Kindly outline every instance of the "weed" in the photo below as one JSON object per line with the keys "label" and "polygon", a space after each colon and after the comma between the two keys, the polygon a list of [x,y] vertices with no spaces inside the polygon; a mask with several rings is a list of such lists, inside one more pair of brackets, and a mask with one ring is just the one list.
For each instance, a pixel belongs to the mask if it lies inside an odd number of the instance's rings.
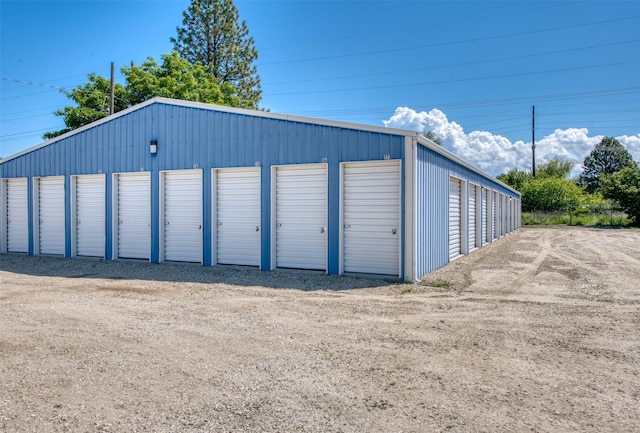
{"label": "weed", "polygon": [[369,411],[376,409],[386,410],[387,409],[393,407],[393,403],[392,405],[389,401],[383,399],[378,401],[373,400],[370,396],[365,399],[365,405]]}
{"label": "weed", "polygon": [[608,227],[631,227],[631,220],[623,213],[616,212],[596,213],[589,213],[571,216],[565,213],[551,212],[524,212],[521,217],[522,225],[569,225],[593,227],[607,226]]}

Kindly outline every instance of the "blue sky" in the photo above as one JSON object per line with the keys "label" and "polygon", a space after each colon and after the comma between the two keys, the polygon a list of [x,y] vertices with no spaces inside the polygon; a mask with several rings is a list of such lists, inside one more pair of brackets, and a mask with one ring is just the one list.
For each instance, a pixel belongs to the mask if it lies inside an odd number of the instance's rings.
{"label": "blue sky", "polygon": [[[531,109],[535,104],[537,153],[540,162],[556,154],[580,163],[602,136],[617,136],[640,161],[640,1],[506,1],[496,2],[474,1],[235,1],[242,19],[246,20],[260,55],[257,64],[263,87],[261,106],[275,112],[415,130],[432,130],[449,149],[494,175],[513,167],[530,169]],[[189,1],[0,1],[0,156],[6,156],[42,142],[42,133],[64,127],[62,120],[51,113],[71,103],[58,89],[70,89],[83,83],[92,71],[108,78],[111,60],[118,68],[172,51],[171,38]]]}

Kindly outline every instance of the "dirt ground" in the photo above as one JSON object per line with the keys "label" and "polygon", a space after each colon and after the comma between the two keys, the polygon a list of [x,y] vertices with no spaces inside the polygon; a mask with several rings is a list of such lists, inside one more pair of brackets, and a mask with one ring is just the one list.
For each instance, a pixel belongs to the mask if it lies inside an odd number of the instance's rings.
{"label": "dirt ground", "polygon": [[18,256],[0,255],[0,432],[632,432],[640,432],[640,231],[578,228],[525,228],[427,276],[422,284],[400,284],[371,279],[289,271],[263,272],[252,269]]}

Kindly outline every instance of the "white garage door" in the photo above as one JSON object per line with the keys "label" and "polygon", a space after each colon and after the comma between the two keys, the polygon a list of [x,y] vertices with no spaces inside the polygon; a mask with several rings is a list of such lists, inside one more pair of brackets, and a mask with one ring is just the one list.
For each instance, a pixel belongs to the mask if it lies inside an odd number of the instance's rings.
{"label": "white garage door", "polygon": [[326,164],[280,167],[276,169],[276,202],[275,229],[276,239],[275,262],[277,267],[307,269],[326,270],[327,254],[327,175]]}
{"label": "white garage door", "polygon": [[512,208],[512,200],[508,197],[506,197],[507,211],[507,233],[510,233],[512,230],[512,213],[513,215]]}
{"label": "white garage door", "polygon": [[76,232],[75,255],[82,256],[86,256],[105,257],[105,180],[104,175],[89,175],[87,176],[76,176],[76,183],[75,228]]}
{"label": "white garage door", "polygon": [[150,255],[151,231],[150,206],[150,173],[128,173],[117,175],[117,258],[149,259]]}
{"label": "white garage door", "polygon": [[476,239],[477,229],[476,220],[477,214],[477,210],[476,206],[477,202],[476,195],[476,185],[469,185],[469,193],[468,226],[468,236],[469,248],[472,249],[477,247]]}
{"label": "white garage door", "polygon": [[386,161],[384,162],[344,164],[343,169],[343,256],[345,272],[371,273],[399,276],[400,256],[400,178],[400,161]]}
{"label": "white garage door", "polygon": [[202,263],[202,175],[200,170],[187,170],[185,171],[171,171],[163,172],[163,210],[162,214],[163,234],[163,260]]}
{"label": "white garage door", "polygon": [[216,215],[217,263],[224,264],[259,266],[261,258],[260,196],[260,172],[258,168],[249,168],[247,169],[222,169],[216,171],[217,196],[216,201]]}
{"label": "white garage door", "polygon": [[38,214],[39,254],[53,254],[64,255],[65,251],[65,204],[64,177],[46,177],[37,179],[38,185]]}
{"label": "white garage door", "polygon": [[461,213],[461,181],[450,177],[449,190],[449,258],[452,259],[458,256],[462,253],[461,244],[462,240],[461,236],[462,232],[461,227],[462,220]]}
{"label": "white garage door", "polygon": [[489,191],[483,187],[482,192],[482,227],[483,231],[482,236],[482,244],[490,242],[490,233],[491,229],[489,217],[489,202],[490,198]]}
{"label": "white garage door", "polygon": [[507,226],[507,200],[506,196],[502,195],[501,196],[501,218],[502,234],[503,236],[507,234],[508,233]]}
{"label": "white garage door", "polygon": [[499,209],[500,205],[499,200],[499,196],[497,192],[493,192],[493,209],[492,213],[493,227],[493,239],[498,239],[500,236],[500,224]]}
{"label": "white garage door", "polygon": [[26,177],[16,179],[6,179],[6,225],[5,230],[7,252],[28,253],[28,186]]}

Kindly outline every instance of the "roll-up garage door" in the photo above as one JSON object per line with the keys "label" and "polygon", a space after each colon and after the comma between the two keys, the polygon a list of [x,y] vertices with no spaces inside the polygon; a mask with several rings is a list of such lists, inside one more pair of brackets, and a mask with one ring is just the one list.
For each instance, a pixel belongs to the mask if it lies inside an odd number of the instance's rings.
{"label": "roll-up garage door", "polygon": [[494,192],[493,195],[492,209],[493,231],[493,239],[498,239],[500,236],[500,226],[499,221],[500,223],[499,212],[499,196],[497,192]]}
{"label": "roll-up garage door", "polygon": [[399,276],[401,231],[400,222],[400,165],[398,161],[386,161],[367,163],[351,163],[343,165],[343,256],[345,272],[371,273]]}
{"label": "roll-up garage door", "polygon": [[510,233],[512,230],[512,217],[513,213],[512,206],[512,202],[511,198],[507,197],[506,196],[507,206],[507,233]]}
{"label": "roll-up garage door", "polygon": [[490,242],[490,223],[488,218],[489,200],[489,193],[487,189],[483,187],[482,192],[482,203],[481,207],[482,217],[481,216],[482,234],[481,238],[482,240],[482,244]]}
{"label": "roll-up garage door", "polygon": [[468,236],[469,248],[472,249],[477,247],[476,239],[477,229],[476,220],[477,214],[477,210],[476,206],[477,202],[476,195],[476,185],[469,185],[469,201],[468,216]]}
{"label": "roll-up garage door", "polygon": [[184,171],[171,171],[163,172],[163,210],[162,214],[163,234],[163,260],[202,263],[202,175],[200,170],[186,170]]}
{"label": "roll-up garage door", "polygon": [[103,175],[76,176],[76,201],[75,212],[76,248],[75,255],[84,256],[104,257],[105,253],[105,179]]}
{"label": "roll-up garage door", "polygon": [[461,208],[461,181],[450,177],[449,190],[449,258],[452,259],[458,256],[462,253],[461,245],[462,241],[461,235],[462,235],[461,225],[462,221]]}
{"label": "roll-up garage door", "polygon": [[64,177],[46,177],[37,179],[38,187],[38,214],[39,254],[52,254],[65,255],[65,204]]}
{"label": "roll-up garage door", "polygon": [[150,255],[151,229],[150,188],[150,173],[127,173],[117,175],[117,256],[119,258],[149,259]]}
{"label": "roll-up garage door", "polygon": [[8,252],[24,253],[28,253],[28,186],[26,178],[19,178],[15,179],[6,179],[6,222],[6,246]]}
{"label": "roll-up garage door", "polygon": [[502,234],[503,236],[507,234],[507,200],[505,195],[501,194],[501,224]]}
{"label": "roll-up garage door", "polygon": [[249,168],[245,169],[221,169],[216,171],[216,182],[217,188],[216,195],[216,233],[217,263],[224,264],[259,266],[261,261],[260,192],[260,173],[259,168]]}
{"label": "roll-up garage door", "polygon": [[326,164],[291,166],[276,167],[276,213],[275,218],[276,232],[276,257],[275,262],[277,267],[322,270],[326,270],[327,256],[327,171]]}

